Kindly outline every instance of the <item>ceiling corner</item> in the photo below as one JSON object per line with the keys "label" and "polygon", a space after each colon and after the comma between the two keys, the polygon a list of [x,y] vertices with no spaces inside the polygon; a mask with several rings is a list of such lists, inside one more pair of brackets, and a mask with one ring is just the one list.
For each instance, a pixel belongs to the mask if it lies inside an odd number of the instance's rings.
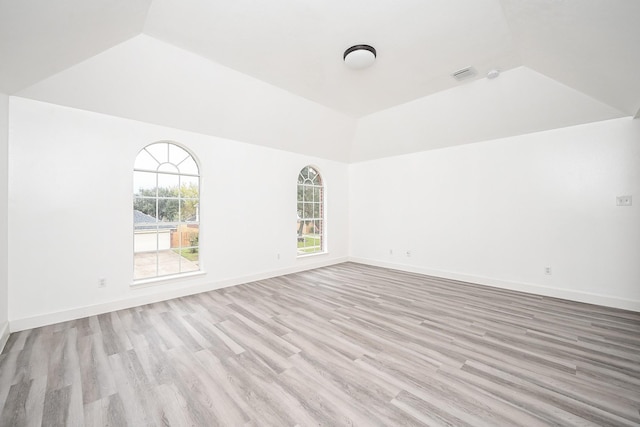
{"label": "ceiling corner", "polygon": [[68,0],[64,2],[38,2],[38,7],[34,7],[33,2],[0,2],[0,83],[0,89],[10,94],[17,92],[100,53],[141,33],[151,4],[152,0],[118,0],[102,1]]}
{"label": "ceiling corner", "polygon": [[573,88],[618,110],[629,116],[634,114],[638,106],[636,94],[640,92],[640,81],[637,77],[637,71],[640,67],[640,32],[637,22],[640,12],[640,1],[614,2],[603,0],[566,1],[540,0],[534,2],[526,0],[500,0],[505,18],[524,65],[555,80]]}

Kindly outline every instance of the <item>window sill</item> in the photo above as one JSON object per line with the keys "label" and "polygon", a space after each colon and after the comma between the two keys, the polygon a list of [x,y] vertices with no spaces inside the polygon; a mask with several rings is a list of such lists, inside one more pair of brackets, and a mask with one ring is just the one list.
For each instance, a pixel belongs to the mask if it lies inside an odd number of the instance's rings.
{"label": "window sill", "polygon": [[197,271],[193,272],[157,277],[146,279],[134,280],[129,287],[134,288],[144,288],[157,285],[162,285],[171,283],[175,283],[185,279],[189,279],[206,275],[206,271]]}
{"label": "window sill", "polygon": [[324,255],[328,255],[329,253],[328,251],[324,251],[322,252],[318,252],[306,254],[301,254],[297,255],[297,259],[306,258],[311,257]]}

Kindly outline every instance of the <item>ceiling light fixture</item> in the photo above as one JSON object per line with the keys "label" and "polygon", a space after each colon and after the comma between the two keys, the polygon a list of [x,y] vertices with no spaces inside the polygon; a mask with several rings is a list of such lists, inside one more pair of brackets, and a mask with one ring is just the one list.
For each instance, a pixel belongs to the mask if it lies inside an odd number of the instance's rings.
{"label": "ceiling light fixture", "polygon": [[377,56],[376,49],[371,46],[363,44],[355,45],[349,48],[344,52],[343,59],[346,65],[354,69],[362,69],[371,66],[374,62]]}

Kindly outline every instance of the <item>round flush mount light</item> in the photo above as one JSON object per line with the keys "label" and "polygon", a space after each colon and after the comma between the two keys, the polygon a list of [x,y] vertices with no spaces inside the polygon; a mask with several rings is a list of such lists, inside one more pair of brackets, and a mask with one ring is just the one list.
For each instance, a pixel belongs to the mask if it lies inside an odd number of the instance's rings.
{"label": "round flush mount light", "polygon": [[371,46],[363,44],[355,45],[347,49],[344,53],[343,58],[346,65],[353,69],[362,69],[371,66],[374,62],[376,58],[376,50]]}

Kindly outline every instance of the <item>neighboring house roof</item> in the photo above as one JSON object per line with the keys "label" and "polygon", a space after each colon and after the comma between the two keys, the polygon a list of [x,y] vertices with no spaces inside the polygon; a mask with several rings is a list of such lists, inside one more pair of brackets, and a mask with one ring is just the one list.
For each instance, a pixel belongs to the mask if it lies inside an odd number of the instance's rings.
{"label": "neighboring house roof", "polygon": [[134,210],[134,223],[138,224],[139,223],[153,223],[158,222],[156,218],[150,215],[144,213],[138,210]]}
{"label": "neighboring house roof", "polygon": [[134,210],[134,224],[136,230],[161,229],[171,229],[176,227],[172,224],[167,224],[160,222],[158,222],[156,218],[150,215],[144,213],[138,210]]}

